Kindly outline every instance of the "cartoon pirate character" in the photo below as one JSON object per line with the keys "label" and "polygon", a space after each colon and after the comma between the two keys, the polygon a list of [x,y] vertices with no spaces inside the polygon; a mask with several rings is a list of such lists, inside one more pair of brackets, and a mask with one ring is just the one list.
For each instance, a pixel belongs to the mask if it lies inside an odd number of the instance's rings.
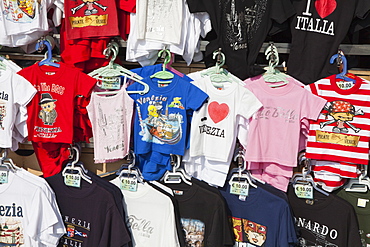
{"label": "cartoon pirate character", "polygon": [[324,110],[328,111],[329,112],[325,115],[330,115],[334,119],[329,121],[320,123],[320,127],[321,129],[327,125],[334,123],[336,123],[336,126],[332,128],[334,129],[332,131],[336,133],[348,133],[349,131],[347,127],[345,127],[345,123],[346,124],[353,130],[357,133],[362,129],[358,128],[348,122],[352,121],[354,116],[360,115],[364,115],[364,114],[363,110],[358,110],[356,111],[354,106],[348,102],[339,100],[337,101],[329,102],[324,106]]}
{"label": "cartoon pirate character", "polygon": [[5,103],[0,102],[0,127],[3,131],[4,129],[3,123],[6,115],[6,107]]}
{"label": "cartoon pirate character", "polygon": [[86,17],[87,16],[94,14],[97,14],[98,12],[98,10],[94,7],[97,6],[103,10],[104,11],[106,11],[107,7],[108,6],[104,6],[97,2],[97,0],[81,0],[84,2],[79,5],[71,9],[73,15],[80,9],[86,5],[87,5],[87,10],[86,8],[84,13]]}
{"label": "cartoon pirate character", "polygon": [[42,108],[40,112],[39,113],[39,118],[41,118],[45,125],[53,125],[55,122],[57,115],[57,113],[55,109],[56,106],[55,101],[57,101],[57,100],[52,98],[52,96],[48,93],[43,93],[41,96],[41,98],[39,104],[41,107]]}

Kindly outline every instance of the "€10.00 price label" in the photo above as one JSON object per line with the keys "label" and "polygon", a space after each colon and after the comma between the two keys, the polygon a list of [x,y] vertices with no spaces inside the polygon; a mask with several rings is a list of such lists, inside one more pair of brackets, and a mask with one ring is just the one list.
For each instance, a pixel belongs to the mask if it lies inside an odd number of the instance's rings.
{"label": "\u20ac10.00 price label", "polygon": [[121,187],[120,185],[121,190],[126,190],[134,192],[138,191],[137,190],[138,183],[136,178],[130,177],[123,177],[125,178],[121,178]]}
{"label": "\u20ac10.00 price label", "polygon": [[297,184],[293,187],[295,187],[295,194],[296,194],[298,198],[311,199],[313,199],[313,189],[312,185]]}
{"label": "\u20ac10.00 price label", "polygon": [[8,171],[0,171],[0,184],[3,184],[8,183]]}
{"label": "\u20ac10.00 price label", "polygon": [[244,182],[233,181],[231,184],[230,189],[230,193],[232,194],[244,196],[248,196],[249,190],[249,184]]}
{"label": "\u20ac10.00 price label", "polygon": [[75,187],[79,188],[81,184],[81,175],[77,174],[66,174],[64,177],[64,183],[68,186]]}

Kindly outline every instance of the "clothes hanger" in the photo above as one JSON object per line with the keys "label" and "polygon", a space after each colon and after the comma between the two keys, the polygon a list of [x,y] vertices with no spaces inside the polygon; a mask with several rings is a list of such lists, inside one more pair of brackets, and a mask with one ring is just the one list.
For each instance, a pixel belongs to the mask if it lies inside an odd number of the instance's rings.
{"label": "clothes hanger", "polygon": [[[234,158],[235,159],[233,160],[238,162],[238,166],[237,168],[233,168],[230,172],[231,176],[229,180],[229,184],[232,185],[233,182],[237,182],[246,183],[250,185],[255,188],[257,188],[257,186],[255,183],[256,178],[254,178],[246,168],[246,163],[244,159],[243,151],[239,150],[237,154]],[[263,184],[265,182],[259,181]]]}
{"label": "clothes hanger", "polygon": [[347,60],[345,56],[344,55],[343,51],[339,50],[338,49],[338,53],[334,55],[330,58],[330,63],[333,64],[336,59],[339,68],[341,64],[342,66],[342,72],[336,75],[337,80],[338,79],[342,79],[342,80],[355,83],[357,79],[349,77],[347,75],[348,70],[347,69]]}
{"label": "clothes hanger", "polygon": [[[146,94],[149,90],[149,85],[141,81],[143,78],[127,69],[118,64],[114,63],[115,60],[118,54],[118,44],[112,41],[103,52],[103,54],[109,57],[112,52],[113,54],[110,61],[108,65],[97,69],[89,73],[90,76],[102,82],[108,83],[116,83],[120,78],[122,76],[137,82],[144,86],[144,89],[140,91],[127,91],[127,93],[137,93],[141,95]],[[113,94],[118,92],[112,91],[108,91],[104,92],[99,92],[99,94]]]}
{"label": "clothes hanger", "polygon": [[[86,170],[83,165],[82,162],[79,162],[80,153],[80,149],[76,146],[73,146],[72,149],[72,153],[74,153],[74,155],[72,155],[73,161],[68,163],[65,167],[62,172],[62,176],[64,177],[69,174],[77,175],[76,174],[76,173],[81,176],[82,179],[91,184],[92,184],[92,180],[91,177],[86,174]],[[78,166],[77,164],[78,162]]]}
{"label": "clothes hanger", "polygon": [[[150,76],[150,78],[155,78],[165,80],[169,80],[174,78],[174,74],[166,70],[167,64],[169,64],[171,60],[171,52],[167,49],[163,49],[158,53],[158,57],[161,57],[163,53],[165,53],[164,62],[162,66],[162,71],[159,71]],[[172,81],[161,81],[161,83],[169,83]]]}
{"label": "clothes hanger", "polygon": [[60,66],[61,65],[52,61],[52,47],[50,41],[44,38],[43,37],[36,45],[36,50],[42,50],[44,47],[45,45],[47,48],[47,58],[43,60],[42,59],[39,63],[38,62],[39,66],[46,65],[55,67],[59,68]]}
{"label": "clothes hanger", "polygon": [[356,179],[349,179],[348,183],[344,185],[344,187],[345,191],[350,192],[361,192],[366,193],[370,188],[370,179],[367,175],[367,167],[364,166],[366,165],[361,165],[361,172],[358,178]]}
{"label": "clothes hanger", "polygon": [[181,156],[179,155],[175,155],[171,154],[171,158],[172,170],[173,171],[167,170],[161,180],[162,181],[165,183],[179,183],[183,182],[191,186],[192,184],[191,180],[191,176],[188,175],[183,168],[179,167],[181,166]]}
{"label": "clothes hanger", "polygon": [[279,64],[279,57],[277,49],[273,42],[270,42],[270,44],[267,48],[265,52],[266,59],[269,61],[269,66],[264,68],[266,71],[263,75],[264,80],[269,83],[269,86],[273,88],[276,87],[280,87],[285,85],[288,84],[287,75],[281,72],[277,69],[274,68]]}
{"label": "clothes hanger", "polygon": [[166,65],[166,69],[177,75],[181,77],[182,77],[186,76],[181,72],[177,70],[171,66],[175,59],[175,57],[174,53],[169,52],[171,53],[171,57],[169,62]]}
{"label": "clothes hanger", "polygon": [[128,164],[123,164],[117,173],[119,177],[119,178],[128,177],[133,177],[137,179],[137,181],[143,184],[144,184],[144,178],[141,172],[138,167],[135,166],[136,160],[135,155],[134,153],[130,151],[129,155],[130,155]]}
{"label": "clothes hanger", "polygon": [[16,166],[12,160],[12,159],[7,157],[8,155],[8,149],[6,148],[0,148],[0,152],[2,155],[0,159],[0,168],[5,168],[7,170],[11,170],[9,171],[15,172],[19,170],[20,170],[20,168]]}
{"label": "clothes hanger", "polygon": [[234,82],[233,78],[229,76],[229,72],[221,67],[225,64],[225,55],[221,52],[221,48],[218,49],[213,52],[213,57],[216,61],[216,65],[212,67],[202,72],[201,71],[201,76],[204,77],[208,76],[215,87],[223,87],[223,83],[225,82],[229,82],[230,83]]}

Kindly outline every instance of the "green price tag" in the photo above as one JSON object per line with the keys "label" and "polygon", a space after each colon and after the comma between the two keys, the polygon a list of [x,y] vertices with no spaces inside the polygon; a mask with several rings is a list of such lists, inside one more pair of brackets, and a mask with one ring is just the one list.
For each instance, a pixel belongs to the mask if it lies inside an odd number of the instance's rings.
{"label": "green price tag", "polygon": [[313,199],[313,189],[312,185],[295,184],[295,194],[296,194],[298,198],[311,199]]}
{"label": "green price tag", "polygon": [[0,184],[3,184],[8,183],[8,171],[0,171]]}
{"label": "green price tag", "polygon": [[81,175],[77,174],[66,174],[64,177],[64,183],[68,186],[80,188],[81,184]]}
{"label": "green price tag", "polygon": [[249,184],[247,183],[243,183],[235,181],[234,180],[231,184],[230,189],[230,193],[232,194],[244,196],[248,196],[249,190]]}
{"label": "green price tag", "polygon": [[108,82],[106,81],[102,81],[102,83],[101,88],[104,89],[113,89],[117,90],[121,88],[121,84],[120,77],[112,77],[108,79],[112,80]]}
{"label": "green price tag", "polygon": [[130,177],[125,177],[121,179],[121,187],[120,185],[121,190],[126,190],[130,191],[135,192],[137,191],[138,183],[136,178]]}

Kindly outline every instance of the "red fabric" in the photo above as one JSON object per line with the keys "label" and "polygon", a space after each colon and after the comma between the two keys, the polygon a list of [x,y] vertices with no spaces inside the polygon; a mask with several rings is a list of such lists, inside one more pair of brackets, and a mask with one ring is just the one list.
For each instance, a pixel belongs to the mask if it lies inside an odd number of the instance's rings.
{"label": "red fabric", "polygon": [[74,142],[90,142],[89,139],[93,136],[91,123],[89,119],[86,107],[89,103],[90,102],[90,98],[80,97],[76,97],[74,120],[74,136],[73,138]]}
{"label": "red fabric", "polygon": [[75,97],[78,95],[89,96],[93,87],[96,83],[95,79],[83,73],[77,69],[69,66],[60,62],[60,68],[49,66],[41,66],[35,64],[22,70],[18,73],[32,83],[38,91],[31,101],[27,106],[28,117],[27,121],[29,138],[30,141],[41,142],[68,143],[72,143],[73,131],[73,120]]}
{"label": "red fabric", "polygon": [[130,13],[136,13],[136,0],[118,0],[118,5],[120,9]]}
{"label": "red fabric", "polygon": [[69,147],[70,149],[70,144],[60,143],[50,143],[32,142],[33,148],[41,170],[43,172],[43,176],[46,178],[54,175],[60,173],[63,167],[67,162],[69,158],[70,152]]}

